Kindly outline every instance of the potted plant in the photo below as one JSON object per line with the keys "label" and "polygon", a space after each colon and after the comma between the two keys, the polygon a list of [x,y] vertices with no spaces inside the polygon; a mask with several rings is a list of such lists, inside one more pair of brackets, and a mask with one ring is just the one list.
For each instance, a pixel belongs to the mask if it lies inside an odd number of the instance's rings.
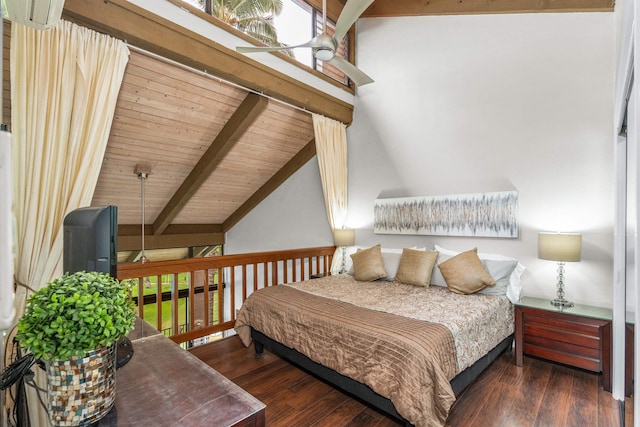
{"label": "potted plant", "polygon": [[115,399],[115,343],[133,329],[135,318],[129,291],[129,284],[118,280],[105,273],[83,271],[72,274],[65,274],[34,293],[28,298],[25,312],[18,324],[17,338],[21,346],[31,352],[35,358],[44,361],[47,372],[49,399],[49,415],[53,425],[79,425],[93,423],[108,413]]}

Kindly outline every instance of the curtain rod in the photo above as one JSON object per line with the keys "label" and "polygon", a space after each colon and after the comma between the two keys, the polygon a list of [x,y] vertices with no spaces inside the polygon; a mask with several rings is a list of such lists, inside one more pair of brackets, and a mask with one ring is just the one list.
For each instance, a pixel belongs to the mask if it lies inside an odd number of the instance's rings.
{"label": "curtain rod", "polygon": [[217,81],[224,84],[249,92],[256,94],[273,101],[309,114],[313,114],[312,112],[302,107],[294,105],[263,93],[254,89],[251,89],[236,83],[231,82],[203,71],[194,68],[162,56],[148,51],[125,42],[125,43],[131,50],[165,62],[183,69]]}

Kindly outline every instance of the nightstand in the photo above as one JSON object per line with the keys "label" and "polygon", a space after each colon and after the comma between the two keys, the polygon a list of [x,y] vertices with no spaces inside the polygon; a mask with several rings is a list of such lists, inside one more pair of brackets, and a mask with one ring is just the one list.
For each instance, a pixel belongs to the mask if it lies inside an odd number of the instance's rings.
{"label": "nightstand", "polygon": [[602,372],[602,384],[605,390],[611,391],[611,355],[612,313],[610,309],[577,304],[569,308],[559,308],[550,304],[550,300],[523,296],[515,306],[515,338],[516,366],[523,366],[523,354],[538,357],[575,367],[598,373]]}

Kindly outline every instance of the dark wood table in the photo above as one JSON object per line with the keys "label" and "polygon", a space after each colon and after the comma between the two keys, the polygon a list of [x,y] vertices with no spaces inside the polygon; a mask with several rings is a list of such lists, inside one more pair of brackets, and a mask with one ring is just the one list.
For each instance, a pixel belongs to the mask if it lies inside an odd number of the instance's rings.
{"label": "dark wood table", "polygon": [[265,405],[206,364],[143,322],[129,336],[133,344],[134,354],[130,361],[116,372],[116,398],[114,406],[109,413],[94,425],[101,427],[108,426],[201,426],[205,425],[226,426],[265,426]]}

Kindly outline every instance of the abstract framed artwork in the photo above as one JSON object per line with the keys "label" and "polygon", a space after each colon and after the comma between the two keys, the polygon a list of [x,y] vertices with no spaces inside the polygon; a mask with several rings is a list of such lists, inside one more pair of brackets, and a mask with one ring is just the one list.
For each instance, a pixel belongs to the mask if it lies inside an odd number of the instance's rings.
{"label": "abstract framed artwork", "polygon": [[518,191],[495,192],[436,196],[376,199],[374,206],[374,234],[408,234],[427,235],[517,238],[519,229],[518,218]]}

